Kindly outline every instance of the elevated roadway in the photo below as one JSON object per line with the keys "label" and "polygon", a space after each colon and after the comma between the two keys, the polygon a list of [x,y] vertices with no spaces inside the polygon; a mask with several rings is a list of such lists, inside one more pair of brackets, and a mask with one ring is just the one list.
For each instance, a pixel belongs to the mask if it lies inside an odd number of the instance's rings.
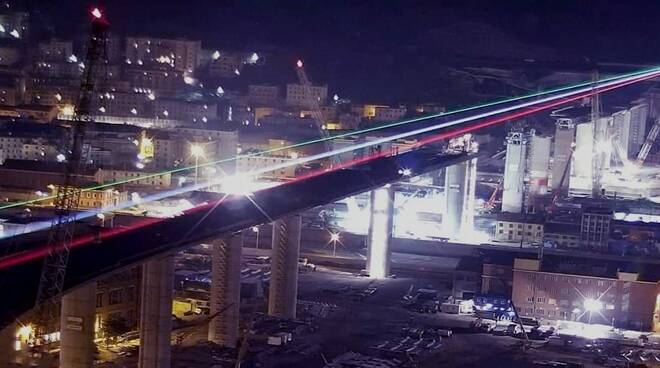
{"label": "elevated roadway", "polygon": [[[80,234],[71,251],[64,290],[68,290],[109,273],[138,263],[158,255],[179,250],[184,247],[200,243],[227,232],[237,231],[307,209],[332,202],[391,183],[399,181],[403,178],[401,168],[410,169],[414,176],[430,172],[473,158],[477,154],[440,154],[428,149],[421,149],[389,157],[380,158],[345,169],[332,171],[257,192],[248,196],[230,196],[223,201],[213,200],[175,217],[164,219],[145,218],[137,223],[128,227],[105,229],[94,234]],[[0,313],[0,329],[34,306],[47,236],[45,231],[0,241],[0,248],[9,249],[9,255],[0,259],[0,284],[0,299],[3,303]]]}

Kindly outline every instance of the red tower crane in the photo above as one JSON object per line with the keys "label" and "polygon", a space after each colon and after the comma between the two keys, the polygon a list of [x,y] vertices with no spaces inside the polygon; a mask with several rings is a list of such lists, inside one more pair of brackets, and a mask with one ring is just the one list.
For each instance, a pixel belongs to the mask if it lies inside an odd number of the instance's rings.
{"label": "red tower crane", "polygon": [[69,255],[69,249],[74,236],[75,229],[76,213],[79,205],[81,189],[78,182],[80,175],[85,164],[82,153],[86,124],[89,118],[96,77],[103,58],[106,54],[107,34],[109,23],[104,17],[100,9],[95,8],[90,11],[91,19],[91,33],[86,52],[79,95],[76,103],[75,116],[69,127],[71,135],[68,141],[68,157],[64,167],[64,173],[63,182],[56,191],[54,202],[55,215],[52,221],[48,241],[49,252],[44,261],[36,301],[36,316],[39,323],[46,333],[57,325],[59,299],[63,290],[64,282]]}

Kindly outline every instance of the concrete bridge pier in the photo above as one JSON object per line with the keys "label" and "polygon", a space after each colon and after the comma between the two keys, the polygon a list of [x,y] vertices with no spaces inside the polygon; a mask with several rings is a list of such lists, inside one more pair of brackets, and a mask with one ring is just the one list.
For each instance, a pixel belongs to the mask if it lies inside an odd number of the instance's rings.
{"label": "concrete bridge pier", "polygon": [[15,343],[16,325],[17,324],[13,323],[0,330],[0,368],[11,368],[15,367],[15,361],[16,357],[14,341]]}
{"label": "concrete bridge pier", "polygon": [[241,284],[241,259],[243,243],[243,234],[239,232],[224,236],[213,243],[212,264],[212,277],[210,299],[210,315],[215,317],[210,320],[208,335],[208,340],[222,346],[235,348],[239,337],[240,288]]}
{"label": "concrete bridge pier", "polygon": [[171,343],[173,286],[174,276],[173,258],[171,255],[163,258],[148,261],[143,265],[139,330],[140,336],[140,346],[138,364],[138,368],[169,368],[171,364]]}
{"label": "concrete bridge pier", "polygon": [[95,347],[94,339],[95,335],[94,327],[96,308],[96,282],[91,282],[80,287],[64,295],[61,300],[60,333],[60,345],[59,366],[70,368],[84,368],[93,366]]}
{"label": "concrete bridge pier", "polygon": [[298,262],[300,249],[301,229],[301,215],[294,215],[283,219],[278,220],[273,223],[271,263],[271,278],[269,291],[268,310],[268,314],[272,316],[283,318],[295,319],[296,315],[296,311],[298,279]]}
{"label": "concrete bridge pier", "polygon": [[367,236],[367,271],[372,278],[383,278],[390,275],[391,253],[390,247],[392,239],[392,233],[394,210],[394,190],[392,186],[388,185],[371,191],[371,209],[369,230]]}

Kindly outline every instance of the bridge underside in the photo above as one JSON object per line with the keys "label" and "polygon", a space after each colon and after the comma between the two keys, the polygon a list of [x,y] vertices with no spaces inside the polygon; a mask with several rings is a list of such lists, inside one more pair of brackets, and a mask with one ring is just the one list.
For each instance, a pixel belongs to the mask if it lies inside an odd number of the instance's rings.
{"label": "bridge underside", "polygon": [[[226,232],[236,231],[277,219],[286,215],[329,203],[391,183],[401,180],[400,168],[410,168],[415,176],[440,169],[474,157],[466,154],[437,154],[423,149],[375,160],[346,169],[325,173],[321,175],[289,183],[254,193],[249,199],[244,196],[234,196],[226,199],[216,206],[212,203],[189,211],[183,215],[158,221],[150,221],[143,226],[117,233],[116,229],[111,229],[87,244],[71,250],[65,286],[66,291],[110,272],[138,263],[158,254],[179,249],[192,244],[197,244]],[[43,260],[39,258],[0,271],[0,299],[4,304],[0,311],[0,329],[32,308],[34,304]],[[25,238],[18,237],[12,240],[13,245],[20,244],[21,249],[33,249],[45,245],[46,231],[39,234],[32,234]],[[9,245],[4,241],[0,247]]]}

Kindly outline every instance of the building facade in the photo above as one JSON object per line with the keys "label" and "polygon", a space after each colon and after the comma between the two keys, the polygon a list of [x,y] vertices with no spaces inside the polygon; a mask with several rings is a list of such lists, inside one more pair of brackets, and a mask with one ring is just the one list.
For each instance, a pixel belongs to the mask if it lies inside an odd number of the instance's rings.
{"label": "building facade", "polygon": [[512,300],[516,306],[520,315],[546,320],[563,320],[602,324],[644,331],[652,330],[654,326],[658,285],[654,282],[639,281],[636,274],[618,272],[617,277],[595,277],[572,274],[544,272],[539,270],[539,260],[516,259],[514,264]]}

